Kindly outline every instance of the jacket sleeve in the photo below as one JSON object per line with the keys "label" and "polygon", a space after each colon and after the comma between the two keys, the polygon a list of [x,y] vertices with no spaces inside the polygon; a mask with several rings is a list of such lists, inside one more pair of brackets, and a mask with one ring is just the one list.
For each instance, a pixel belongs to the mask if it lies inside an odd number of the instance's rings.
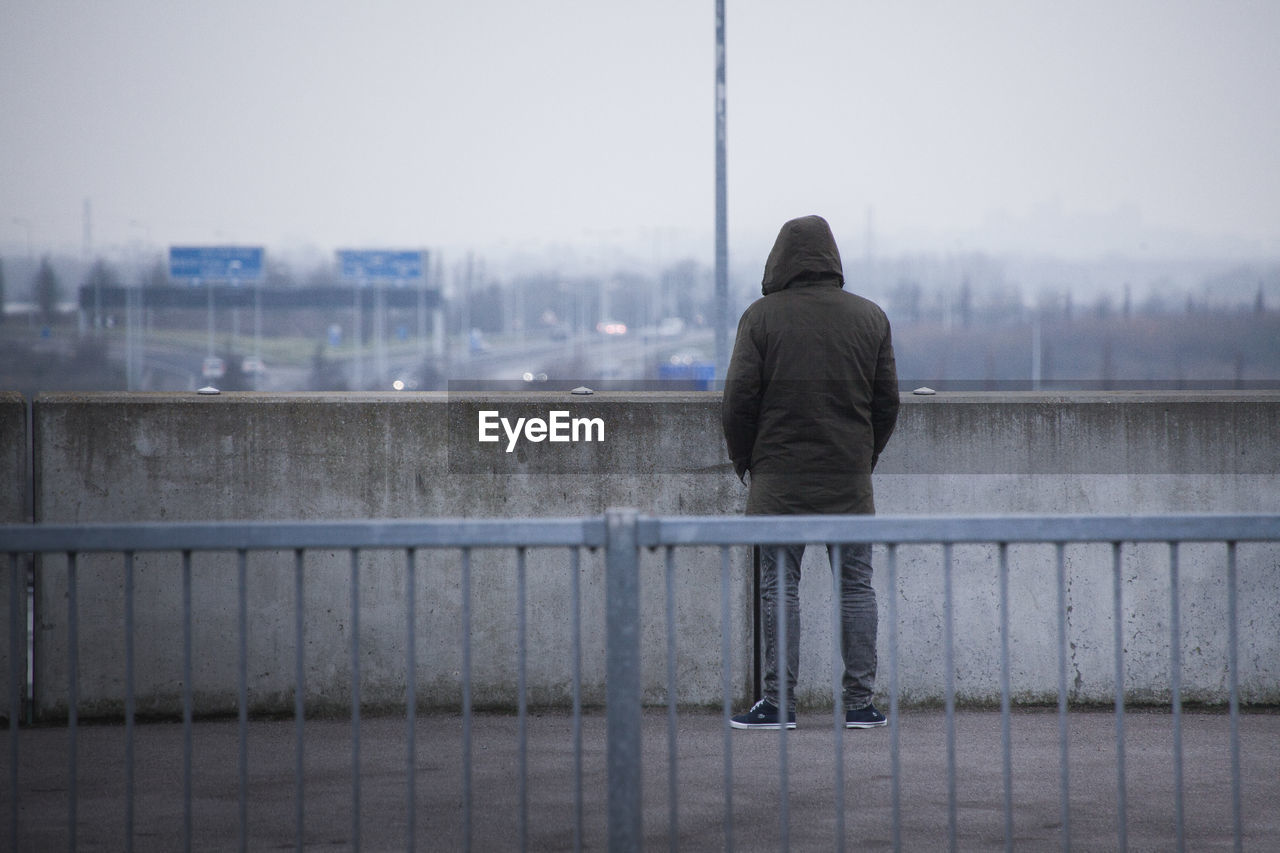
{"label": "jacket sleeve", "polygon": [[885,334],[881,343],[877,359],[872,397],[871,418],[873,433],[873,444],[872,467],[874,468],[895,427],[900,405],[900,401],[895,361],[891,337],[891,330],[886,319]]}
{"label": "jacket sleeve", "polygon": [[755,442],[762,390],[763,355],[754,338],[748,310],[740,320],[733,350],[726,374],[722,405],[722,426],[729,456],[736,472],[741,480],[750,467],[752,450]]}

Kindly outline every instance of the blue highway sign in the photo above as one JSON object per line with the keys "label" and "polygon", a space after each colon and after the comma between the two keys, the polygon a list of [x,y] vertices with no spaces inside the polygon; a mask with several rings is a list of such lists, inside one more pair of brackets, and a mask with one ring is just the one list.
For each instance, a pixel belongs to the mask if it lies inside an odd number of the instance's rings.
{"label": "blue highway sign", "polygon": [[226,280],[258,279],[263,275],[263,247],[219,246],[171,246],[169,252],[170,277],[181,279]]}
{"label": "blue highway sign", "polygon": [[341,276],[345,278],[370,281],[379,280],[401,281],[421,278],[423,274],[423,252],[414,250],[338,250],[336,254]]}

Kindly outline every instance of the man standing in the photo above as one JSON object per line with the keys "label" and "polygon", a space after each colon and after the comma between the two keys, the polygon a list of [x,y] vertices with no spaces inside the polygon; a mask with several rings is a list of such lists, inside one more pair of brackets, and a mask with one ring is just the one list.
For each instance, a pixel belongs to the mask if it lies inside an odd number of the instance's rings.
{"label": "man standing", "polygon": [[[761,298],[748,307],[741,318],[725,382],[722,421],[729,455],[739,476],[749,484],[747,514],[874,514],[871,473],[895,425],[900,403],[889,321],[878,305],[843,289],[844,279],[838,249],[827,221],[816,215],[788,221],[781,230],[765,264]],[[840,547],[843,696],[847,728],[884,726],[886,719],[872,704],[876,664],[877,607],[871,582],[870,544]],[[803,546],[760,546],[764,646],[764,696],[747,712],[731,718],[733,727],[776,729],[781,726],[778,674],[778,576],[786,579],[787,728],[795,728],[795,691],[799,660],[800,622],[798,592]]]}

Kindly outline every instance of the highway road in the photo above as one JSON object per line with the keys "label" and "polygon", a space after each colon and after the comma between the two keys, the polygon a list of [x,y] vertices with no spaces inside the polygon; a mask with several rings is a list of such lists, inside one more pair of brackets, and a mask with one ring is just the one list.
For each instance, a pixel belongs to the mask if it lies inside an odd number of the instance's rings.
{"label": "highway road", "polygon": [[[454,390],[469,383],[484,385],[497,382],[529,383],[550,382],[635,381],[656,379],[658,364],[674,355],[689,360],[710,361],[713,346],[713,332],[707,329],[692,329],[673,336],[644,331],[613,336],[593,333],[557,342],[544,337],[533,340],[499,342],[473,353],[465,341],[452,343],[446,359],[432,362],[439,379],[447,380]],[[192,391],[209,384],[218,386],[218,380],[205,378],[201,371],[205,348],[147,341],[142,349],[137,390]],[[416,344],[389,348],[386,358],[386,376],[377,376],[377,359],[372,348],[363,353],[359,368],[350,354],[327,356],[349,389],[354,386],[355,375],[361,376],[363,390],[395,390],[393,384],[400,379],[404,390],[418,390],[428,378],[423,375],[424,360]],[[341,389],[313,387],[312,364],[268,363],[254,390],[279,392]],[[111,360],[125,363],[125,341],[119,338],[109,348]]]}

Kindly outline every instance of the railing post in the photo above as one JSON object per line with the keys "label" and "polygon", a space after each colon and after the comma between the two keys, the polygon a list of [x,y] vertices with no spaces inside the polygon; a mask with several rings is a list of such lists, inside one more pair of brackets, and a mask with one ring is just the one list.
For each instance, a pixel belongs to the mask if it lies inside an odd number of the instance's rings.
{"label": "railing post", "polygon": [[612,508],[606,512],[606,675],[609,850],[614,851],[636,851],[642,848],[641,792],[641,684],[637,510]]}

